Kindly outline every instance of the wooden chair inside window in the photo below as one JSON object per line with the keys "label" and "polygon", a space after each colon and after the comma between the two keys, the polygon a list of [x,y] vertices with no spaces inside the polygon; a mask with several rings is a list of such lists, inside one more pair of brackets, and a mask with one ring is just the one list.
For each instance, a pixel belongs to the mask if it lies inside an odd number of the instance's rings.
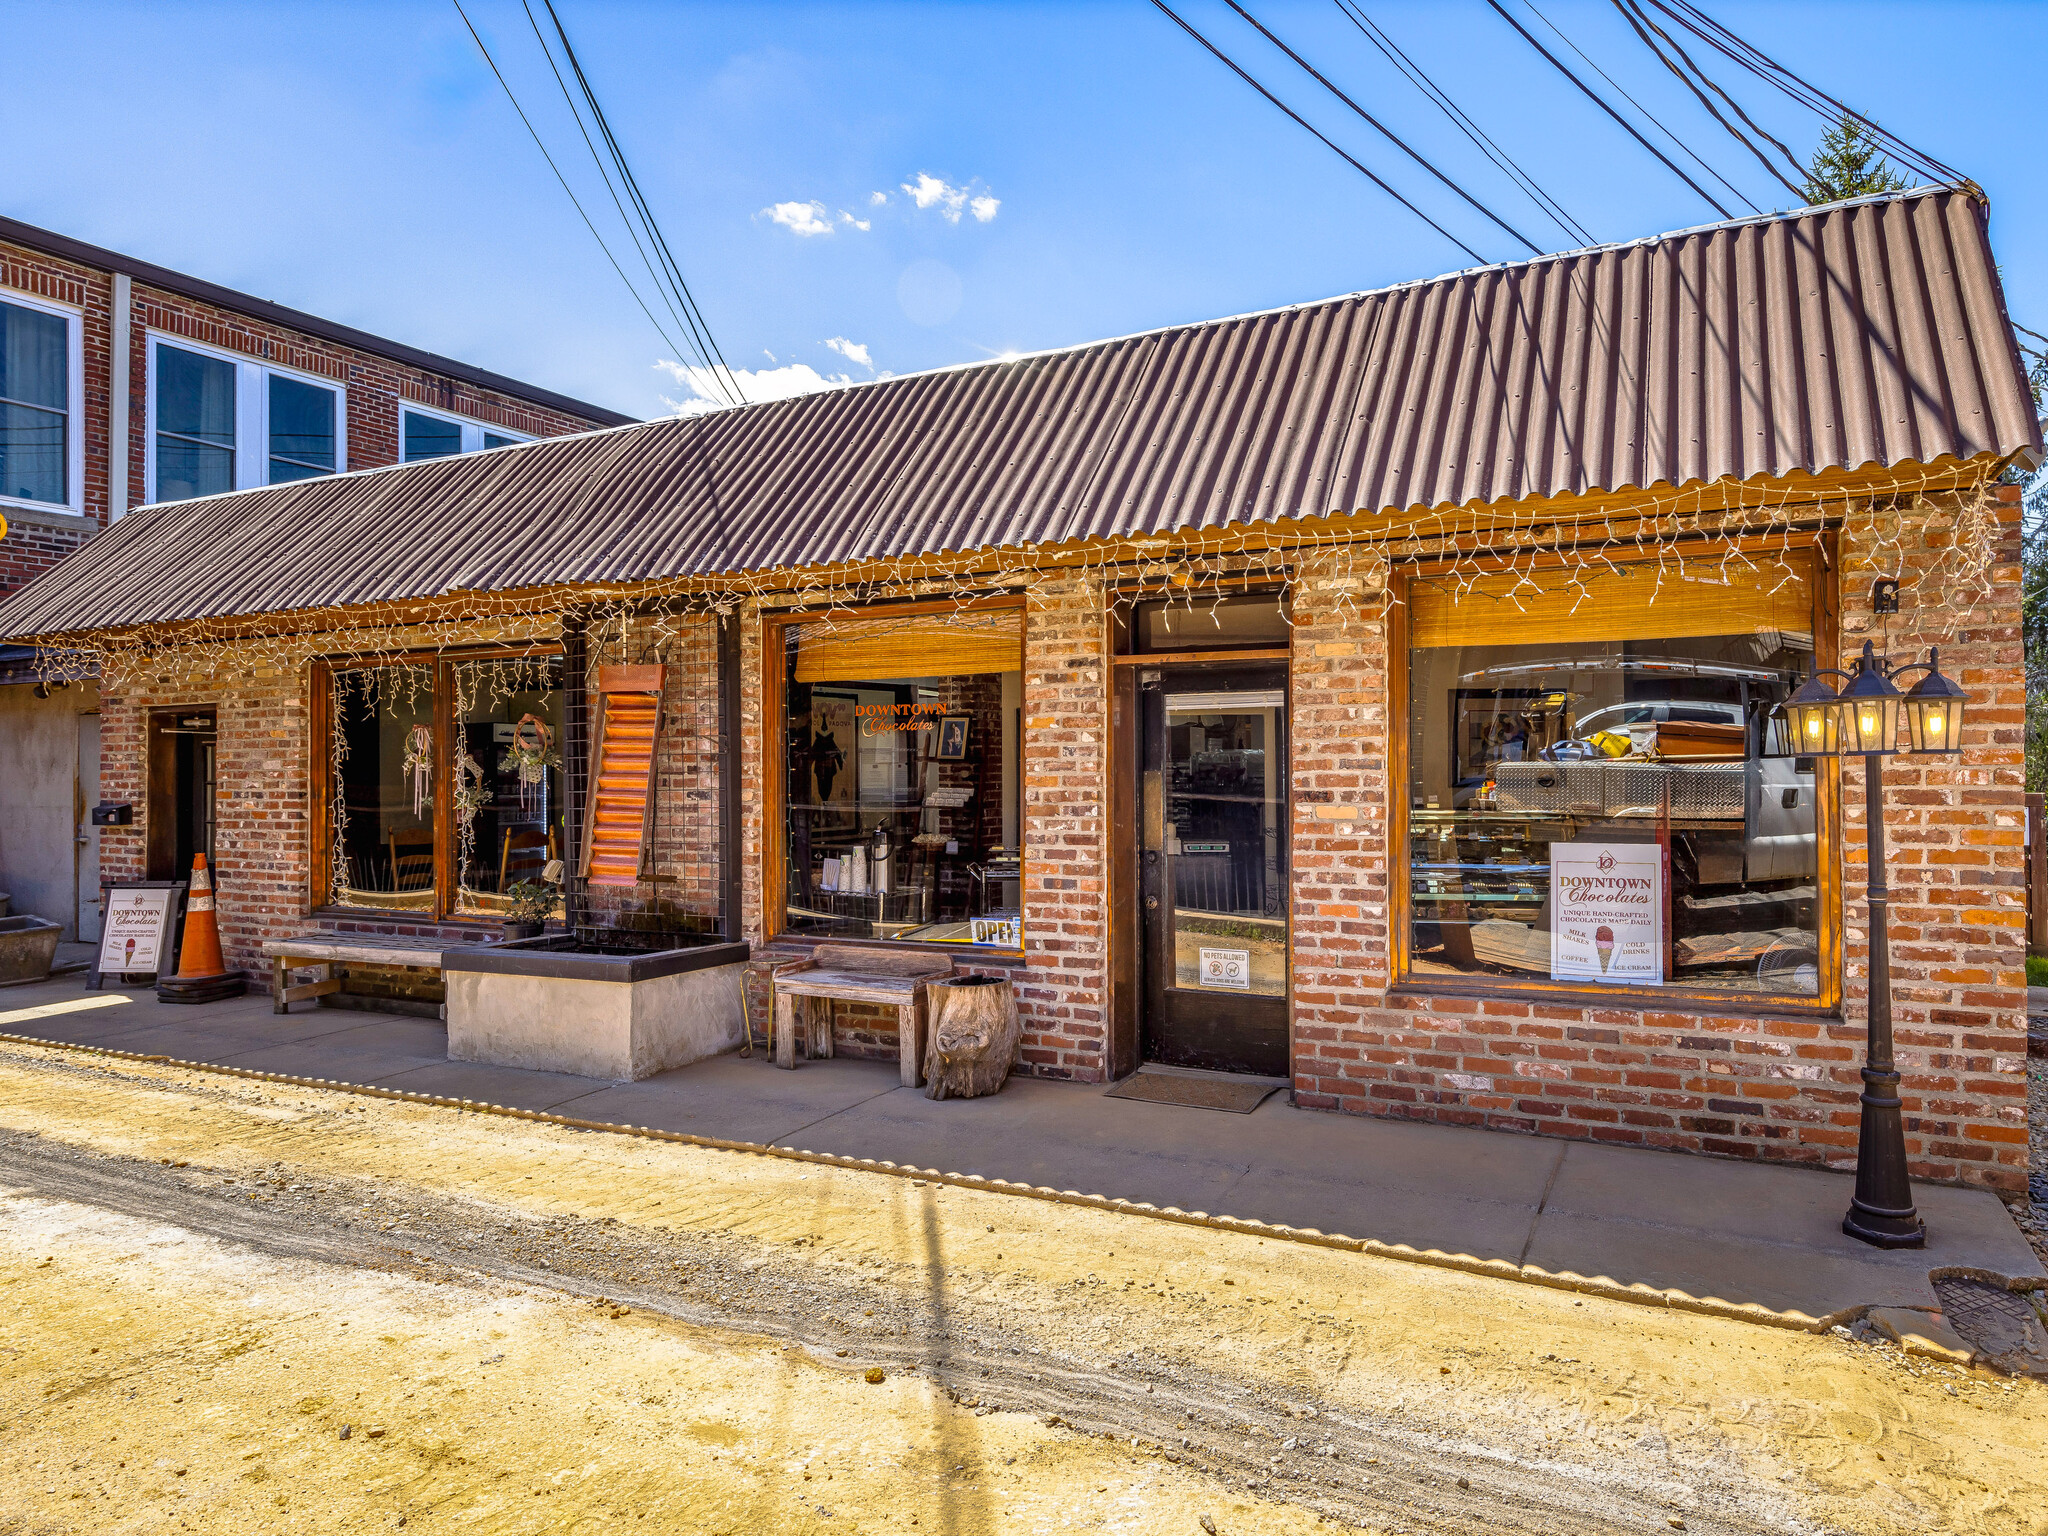
{"label": "wooden chair inside window", "polygon": [[391,889],[401,892],[432,889],[436,873],[432,828],[391,830],[388,836],[393,882]]}
{"label": "wooden chair inside window", "polygon": [[551,827],[509,830],[503,834],[497,890],[501,893],[506,890],[510,881],[537,879],[550,861],[559,856],[555,831]]}

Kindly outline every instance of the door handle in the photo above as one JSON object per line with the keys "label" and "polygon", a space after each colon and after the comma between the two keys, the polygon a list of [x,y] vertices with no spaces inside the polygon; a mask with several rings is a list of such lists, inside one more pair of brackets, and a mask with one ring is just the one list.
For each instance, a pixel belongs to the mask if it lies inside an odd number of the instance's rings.
{"label": "door handle", "polygon": [[1145,905],[1148,910],[1156,910],[1159,905],[1159,899],[1155,896],[1149,896],[1145,898]]}
{"label": "door handle", "polygon": [[1164,845],[1164,810],[1161,774],[1157,769],[1143,773],[1142,839],[1144,848],[1156,851]]}

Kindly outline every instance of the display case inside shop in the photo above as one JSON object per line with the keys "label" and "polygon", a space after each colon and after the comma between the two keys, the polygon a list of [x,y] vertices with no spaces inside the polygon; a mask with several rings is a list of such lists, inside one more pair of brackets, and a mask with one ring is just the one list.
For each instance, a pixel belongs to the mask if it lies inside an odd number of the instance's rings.
{"label": "display case inside shop", "polygon": [[1615,609],[1520,625],[1432,610],[1426,595],[1412,629],[1419,641],[1410,652],[1408,830],[1411,975],[1601,986],[1634,985],[1815,998],[1820,990],[1817,780],[1813,761],[1768,755],[1770,715],[1812,667],[1811,629],[1787,622],[1811,611],[1805,590],[1770,600],[1723,590],[1715,602],[1675,603],[1660,617],[1641,580],[1615,582]]}
{"label": "display case inside shop", "polygon": [[967,646],[943,631],[925,645],[896,625],[871,632],[844,625],[806,649],[802,630],[792,630],[785,690],[787,729],[785,931],[824,937],[888,939],[1008,948],[1021,944],[1021,875],[1017,759],[1021,671],[1011,669],[912,677],[882,675],[880,666],[949,659],[974,666],[1014,656],[1016,630],[1010,625],[1008,654],[974,630]]}

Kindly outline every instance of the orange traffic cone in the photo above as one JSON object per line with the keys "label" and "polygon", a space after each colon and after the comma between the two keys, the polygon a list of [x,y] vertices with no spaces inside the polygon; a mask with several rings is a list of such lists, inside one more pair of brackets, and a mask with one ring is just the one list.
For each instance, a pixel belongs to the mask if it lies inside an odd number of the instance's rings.
{"label": "orange traffic cone", "polygon": [[214,893],[205,853],[196,855],[189,887],[178,975],[160,980],[156,992],[160,1001],[175,1003],[203,1003],[244,995],[248,981],[244,970],[228,971],[224,966],[214,901]]}
{"label": "orange traffic cone", "polygon": [[177,974],[180,979],[219,976],[225,969],[219,936],[212,883],[205,853],[200,851],[195,857],[188,893],[179,968]]}

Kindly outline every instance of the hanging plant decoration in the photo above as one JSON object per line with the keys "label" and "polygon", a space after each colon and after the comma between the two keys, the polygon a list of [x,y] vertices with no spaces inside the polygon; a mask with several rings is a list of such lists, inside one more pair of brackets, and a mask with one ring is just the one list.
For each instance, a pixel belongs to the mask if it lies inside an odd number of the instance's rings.
{"label": "hanging plant decoration", "polygon": [[484,768],[465,747],[458,746],[454,767],[452,796],[458,840],[459,879],[466,883],[475,848],[474,820],[478,813],[490,804],[493,794],[486,782]]}
{"label": "hanging plant decoration", "polygon": [[560,756],[553,748],[553,732],[548,724],[532,713],[525,713],[515,725],[511,744],[502,766],[517,771],[522,812],[528,816],[537,815],[542,806],[547,769],[560,765]]}
{"label": "hanging plant decoration", "polygon": [[422,819],[432,803],[432,729],[430,725],[420,724],[412,727],[408,736],[401,771],[412,780],[413,814]]}

